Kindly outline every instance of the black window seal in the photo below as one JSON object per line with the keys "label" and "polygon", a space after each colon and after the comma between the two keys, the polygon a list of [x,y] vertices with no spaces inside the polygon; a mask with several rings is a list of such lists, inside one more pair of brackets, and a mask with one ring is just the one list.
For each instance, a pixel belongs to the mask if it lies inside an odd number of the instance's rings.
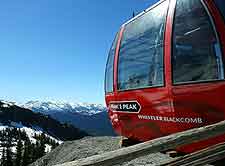
{"label": "black window seal", "polygon": [[218,5],[217,6],[216,0],[213,1],[213,2],[216,8],[219,12],[220,13],[220,17],[221,17],[225,25],[225,16],[222,12]]}

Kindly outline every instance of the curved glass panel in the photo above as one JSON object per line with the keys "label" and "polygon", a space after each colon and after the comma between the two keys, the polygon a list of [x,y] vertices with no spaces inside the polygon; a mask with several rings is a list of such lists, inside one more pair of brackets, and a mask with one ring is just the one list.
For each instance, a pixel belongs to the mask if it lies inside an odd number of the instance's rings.
{"label": "curved glass panel", "polygon": [[223,65],[221,48],[209,16],[203,5],[200,0],[177,0],[176,11],[174,23],[173,49],[172,61],[173,67],[173,82],[176,84],[191,82],[199,82],[206,81],[219,80],[224,79],[224,70]]}
{"label": "curved glass panel", "polygon": [[118,72],[118,90],[126,90],[142,88],[150,87],[155,86],[163,86],[163,46],[166,17],[168,5],[168,1],[165,1],[149,11],[133,21],[127,25],[126,25],[121,43],[119,55]]}
{"label": "curved glass panel", "polygon": [[108,93],[113,92],[113,73],[114,59],[116,47],[118,39],[118,32],[114,40],[110,50],[109,53],[106,67],[105,78],[105,92]]}

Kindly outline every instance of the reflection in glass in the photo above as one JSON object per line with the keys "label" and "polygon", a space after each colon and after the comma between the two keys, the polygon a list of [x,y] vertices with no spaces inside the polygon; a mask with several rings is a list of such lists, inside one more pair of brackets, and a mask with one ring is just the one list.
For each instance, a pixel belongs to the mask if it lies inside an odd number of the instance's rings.
{"label": "reflection in glass", "polygon": [[174,83],[178,83],[202,81],[208,81],[213,80],[224,79],[224,73],[222,57],[221,49],[217,38],[213,28],[209,17],[204,7],[199,0],[178,0],[177,2],[175,19],[174,24],[173,51],[173,55],[172,59],[173,63],[173,79]]}
{"label": "reflection in glass", "polygon": [[153,86],[163,86],[163,44],[165,25],[167,9],[168,5],[168,1],[166,1],[161,4],[153,9],[152,9],[145,14],[141,16],[127,25],[126,25],[122,40],[119,54],[118,77],[118,90],[124,90],[143,88]]}
{"label": "reflection in glass", "polygon": [[116,38],[114,40],[109,53],[106,67],[105,83],[105,90],[107,93],[112,92],[113,92],[113,73],[114,57],[115,51],[117,43],[118,38],[118,34],[117,32]]}

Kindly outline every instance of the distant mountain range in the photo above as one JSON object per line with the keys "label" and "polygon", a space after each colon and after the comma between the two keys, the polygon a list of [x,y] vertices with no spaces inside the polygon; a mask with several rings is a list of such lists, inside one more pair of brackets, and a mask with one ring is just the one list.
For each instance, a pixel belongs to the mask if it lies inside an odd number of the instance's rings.
{"label": "distant mountain range", "polygon": [[[53,137],[63,141],[69,140],[73,140],[81,138],[88,135],[87,133],[75,127],[75,126],[60,122],[50,116],[39,113],[36,113],[28,109],[21,107],[18,106],[13,103],[8,102],[0,101],[0,123],[1,125],[14,127],[19,126],[31,128],[31,129],[41,131]],[[16,124],[18,125],[13,125]]]}
{"label": "distant mountain range", "polygon": [[47,102],[34,101],[30,101],[24,104],[20,104],[20,107],[23,107],[37,113],[41,113],[45,115],[48,115],[53,118],[61,122],[71,124],[80,129],[83,130],[89,134],[97,136],[110,136],[115,135],[108,117],[108,114],[105,107],[104,106],[99,104],[77,103],[55,102],[51,101]]}
{"label": "distant mountain range", "polygon": [[[30,101],[24,104],[18,104],[14,102],[8,102],[0,100],[0,165],[8,162],[12,165],[17,162],[16,157],[18,154],[22,154],[23,158],[19,161],[22,161],[24,166],[26,166],[50,151],[64,141],[76,140],[88,136],[114,136],[115,134],[110,123],[106,109],[104,106],[95,104],[85,104],[79,103],[75,104],[58,102],[48,102]],[[17,150],[19,146],[21,150]],[[6,157],[8,156],[14,156],[12,157]]]}
{"label": "distant mountain range", "polygon": [[78,103],[73,103],[59,102],[47,101],[49,102],[32,101],[30,101],[24,104],[19,104],[19,106],[29,109],[33,110],[34,112],[38,112],[48,114],[46,113],[50,114],[59,112],[78,113],[83,115],[87,115],[91,116],[102,112],[106,111],[106,109],[103,105],[99,104]]}
{"label": "distant mountain range", "polygon": [[86,132],[81,130],[73,125],[67,123],[61,122],[53,118],[49,115],[41,113],[37,111],[36,112],[26,108],[18,106],[14,103],[10,102],[0,101],[0,165],[2,166],[21,165],[26,166],[28,165],[52,150],[64,141],[69,141],[78,139],[82,138],[86,136],[91,136]]}

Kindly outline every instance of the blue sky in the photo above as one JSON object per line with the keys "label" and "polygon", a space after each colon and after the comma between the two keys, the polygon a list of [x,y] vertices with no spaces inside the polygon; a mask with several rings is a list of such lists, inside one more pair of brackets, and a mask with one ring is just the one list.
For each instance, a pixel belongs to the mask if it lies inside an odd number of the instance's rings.
{"label": "blue sky", "polygon": [[158,0],[59,0],[11,0],[1,2],[0,9],[0,84],[0,98],[9,101],[25,102],[31,100],[41,100],[43,101],[50,100],[74,102],[82,102],[99,103],[104,104],[104,70],[108,52],[115,34],[122,23],[131,18],[133,11],[140,12]]}

